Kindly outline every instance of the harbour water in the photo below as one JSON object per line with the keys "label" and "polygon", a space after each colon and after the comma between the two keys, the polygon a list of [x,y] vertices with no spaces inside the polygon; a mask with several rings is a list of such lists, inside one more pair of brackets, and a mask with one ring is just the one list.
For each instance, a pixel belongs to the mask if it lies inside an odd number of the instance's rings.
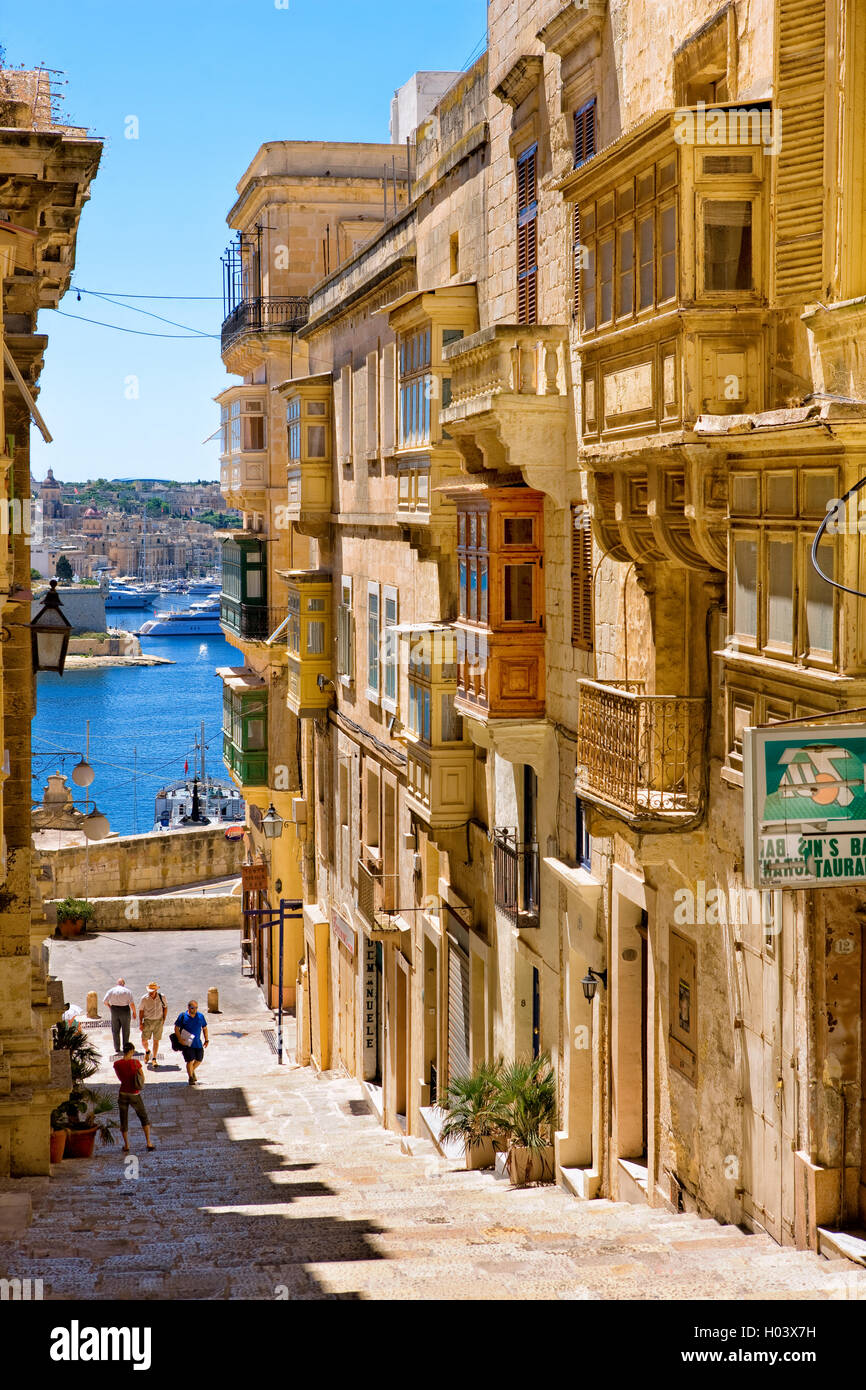
{"label": "harbour water", "polygon": [[[242,655],[219,636],[141,637],[142,651],[169,659],[176,664],[150,667],[107,667],[67,670],[62,677],[46,673],[38,675],[37,710],[33,725],[33,800],[40,801],[47,776],[58,770],[68,775],[84,750],[86,720],[90,721],[90,762],[96,775],[87,793],[107,817],[113,831],[123,834],[150,832],[154,824],[154,797],[166,781],[182,776],[186,759],[191,775],[196,755],[194,749],[204,719],[206,772],[228,778],[222,759],[222,686],[215,674],[215,667],[242,664]],[[161,595],[153,609],[111,611],[108,624],[135,632],[154,612],[189,607],[190,596]],[[76,799],[85,795],[70,782]]]}

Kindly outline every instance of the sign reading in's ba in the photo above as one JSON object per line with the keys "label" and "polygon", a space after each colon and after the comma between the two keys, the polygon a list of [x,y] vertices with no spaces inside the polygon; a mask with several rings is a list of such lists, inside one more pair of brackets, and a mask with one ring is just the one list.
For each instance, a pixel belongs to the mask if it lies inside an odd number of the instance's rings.
{"label": "sign reading in's ba", "polygon": [[792,726],[746,729],[743,736],[745,833],[745,875],[747,887],[795,889],[866,883],[866,724],[826,724],[812,727]]}

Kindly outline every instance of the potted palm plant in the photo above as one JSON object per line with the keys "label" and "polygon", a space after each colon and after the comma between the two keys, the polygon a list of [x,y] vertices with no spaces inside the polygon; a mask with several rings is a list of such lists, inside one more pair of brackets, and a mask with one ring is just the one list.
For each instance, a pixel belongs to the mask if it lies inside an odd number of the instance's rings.
{"label": "potted palm plant", "polygon": [[81,935],[95,915],[93,905],[87,901],[69,896],[57,904],[57,930],[62,937],[69,938]]}
{"label": "potted palm plant", "polygon": [[532,1059],[519,1059],[502,1067],[498,1080],[496,1111],[497,1125],[507,1144],[507,1160],[510,1182],[515,1186],[524,1186],[528,1181],[552,1181],[554,1165],[553,1136],[557,1121],[556,1076],[548,1054]]}
{"label": "potted palm plant", "polygon": [[114,1131],[117,1126],[116,1120],[99,1118],[114,1109],[114,1102],[108,1094],[83,1087],[71,1095],[61,1108],[65,1109],[69,1117],[65,1154],[66,1158],[92,1158],[97,1135],[103,1145],[113,1145],[115,1141]]}
{"label": "potted palm plant", "polygon": [[445,1116],[439,1135],[441,1140],[458,1139],[464,1143],[467,1170],[492,1167],[495,1160],[495,1144],[499,1132],[496,1115],[499,1078],[503,1062],[499,1061],[483,1062],[469,1076],[452,1076],[436,1106]]}
{"label": "potted palm plant", "polygon": [[68,1099],[55,1108],[51,1116],[52,1140],[52,1156],[61,1143],[52,1136],[61,1131],[65,1132],[65,1146],[62,1157],[92,1157],[97,1133],[103,1145],[113,1144],[115,1121],[96,1118],[113,1109],[114,1103],[105,1093],[94,1091],[85,1084],[98,1070],[100,1063],[100,1054],[90,1038],[80,1030],[76,1023],[62,1020],[54,1026],[54,1049],[69,1051],[72,1086]]}

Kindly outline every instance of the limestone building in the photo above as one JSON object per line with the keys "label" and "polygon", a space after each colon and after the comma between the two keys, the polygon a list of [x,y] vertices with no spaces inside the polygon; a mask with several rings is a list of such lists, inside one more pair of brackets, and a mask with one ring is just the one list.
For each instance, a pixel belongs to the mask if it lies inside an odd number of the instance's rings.
{"label": "limestone building", "polygon": [[40,307],[55,307],[67,288],[74,262],[78,224],[101,153],[101,144],[82,129],[58,124],[53,115],[48,70],[0,72],[0,173],[4,182],[0,223],[0,326],[5,366],[0,418],[0,502],[6,515],[0,533],[2,620],[0,651],[0,1071],[0,1177],[49,1173],[49,1113],[69,1092],[68,1060],[65,1080],[50,1049],[50,1028],[63,1010],[62,986],[46,977],[42,945],[48,929],[37,906],[31,914],[31,794],[30,725],[36,696],[31,656],[29,526],[22,523],[21,507],[30,507],[30,419],[40,423],[35,400],[47,341],[36,323]]}
{"label": "limestone building", "polygon": [[[391,146],[309,142],[274,142],[262,146],[237,185],[238,197],[227,219],[236,236],[224,259],[226,315],[222,330],[222,355],[227,371],[238,379],[218,394],[221,426],[221,491],[230,505],[243,511],[243,527],[223,543],[222,625],[228,641],[238,649],[239,665],[219,669],[224,695],[223,757],[247,804],[249,818],[244,903],[247,913],[244,952],[270,1003],[277,1002],[279,970],[278,934],[263,930],[261,913],[281,899],[300,899],[304,825],[295,823],[304,749],[299,723],[293,646],[299,626],[299,585],[310,585],[311,545],[291,519],[287,483],[289,435],[284,402],[274,388],[295,376],[305,376],[315,365],[299,332],[309,316],[309,290],[327,271],[341,264],[405,198],[405,178],[391,179]],[[289,922],[285,938],[284,1003],[294,1004],[297,963],[303,953],[301,925]],[[330,450],[330,403],[313,402],[309,413],[319,417],[307,440],[321,462]],[[284,822],[281,837],[267,841],[261,820],[271,805]],[[304,586],[304,632],[308,605],[322,602]],[[329,642],[331,635],[313,625],[311,640]]]}
{"label": "limestone building", "polygon": [[667,6],[664,27],[652,0],[491,0],[488,53],[450,87],[415,132],[409,204],[304,290],[309,302],[271,421],[287,425],[287,476],[271,473],[272,499],[310,550],[288,577],[286,699],[300,725],[301,769],[292,812],[302,829],[304,921],[298,1000],[301,1056],[359,1075],[389,1127],[436,1137],[435,1097],[448,1077],[488,1056],[551,1053],[559,1083],[556,1177],[576,1192],[699,1210],[797,1244],[818,1246],[821,1225],[859,1221],[863,1207],[861,889],[746,891],[743,729],[791,720],[799,728],[864,706],[861,598],[827,581],[862,589],[859,526],[826,530],[812,565],[809,551],[829,503],[859,483],[864,382],[858,336],[864,297],[862,162],[866,120],[856,89],[866,35],[862,6],[818,0],[687,0]]}

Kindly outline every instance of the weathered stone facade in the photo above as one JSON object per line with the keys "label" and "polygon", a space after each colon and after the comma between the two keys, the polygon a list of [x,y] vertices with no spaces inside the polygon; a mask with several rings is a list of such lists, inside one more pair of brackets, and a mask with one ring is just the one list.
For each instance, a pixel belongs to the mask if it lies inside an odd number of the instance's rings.
{"label": "weathered stone facade", "polygon": [[1,71],[0,76],[0,168],[4,181],[4,220],[0,221],[0,328],[5,360],[0,427],[0,504],[6,514],[0,533],[0,577],[2,581],[2,641],[0,645],[0,743],[5,761],[0,774],[0,1170],[0,1176],[49,1173],[49,1113],[64,1096],[63,1086],[51,1078],[50,1029],[63,1010],[61,984],[46,977],[41,944],[47,930],[38,904],[31,910],[31,804],[30,725],[36,696],[31,653],[29,529],[15,519],[30,498],[29,432],[47,338],[36,331],[39,308],[56,306],[68,286],[74,262],[77,225],[102,153],[100,144],[83,129],[59,125],[52,117],[49,72]]}

